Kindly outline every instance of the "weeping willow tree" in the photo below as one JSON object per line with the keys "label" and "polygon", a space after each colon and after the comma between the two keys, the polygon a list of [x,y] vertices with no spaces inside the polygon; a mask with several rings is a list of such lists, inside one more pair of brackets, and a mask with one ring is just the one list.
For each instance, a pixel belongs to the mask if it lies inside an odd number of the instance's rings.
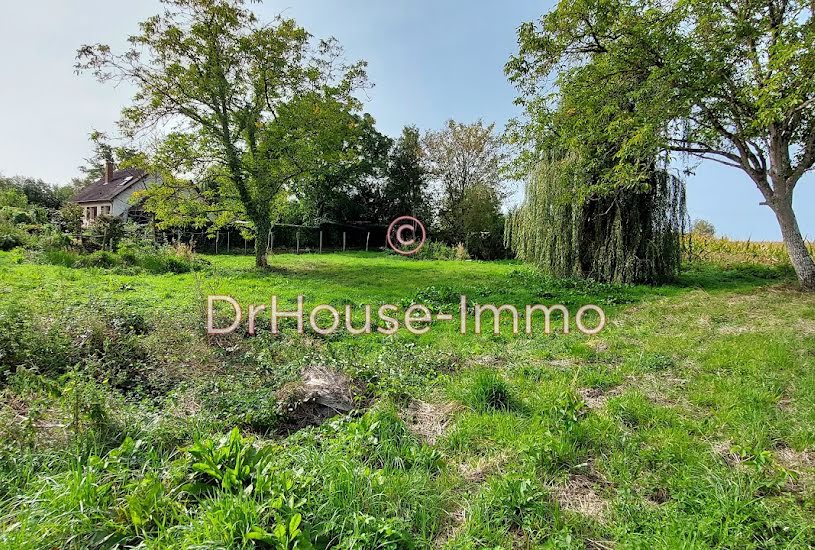
{"label": "weeping willow tree", "polygon": [[506,216],[505,244],[520,259],[534,263],[553,276],[587,278],[607,282],[633,283],[660,283],[671,279],[679,270],[681,259],[681,242],[686,216],[684,182],[663,170],[653,169],[644,184],[635,189],[623,188],[600,190],[586,185],[585,174],[573,156],[549,158],[537,163],[527,179],[525,201]]}

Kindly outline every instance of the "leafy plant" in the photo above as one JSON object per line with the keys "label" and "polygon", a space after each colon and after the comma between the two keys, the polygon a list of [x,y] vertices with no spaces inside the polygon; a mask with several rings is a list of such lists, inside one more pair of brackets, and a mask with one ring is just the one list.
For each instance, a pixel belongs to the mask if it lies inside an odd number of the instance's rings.
{"label": "leafy plant", "polygon": [[[272,447],[266,447],[259,449],[254,446],[252,438],[244,438],[236,427],[228,434],[223,436],[217,441],[209,438],[197,441],[191,446],[186,449],[192,459],[192,469],[200,474],[199,479],[203,479],[205,484],[215,484],[227,491],[252,490],[251,484],[257,473],[257,469],[271,453]],[[192,486],[191,491],[201,490],[200,486]]]}

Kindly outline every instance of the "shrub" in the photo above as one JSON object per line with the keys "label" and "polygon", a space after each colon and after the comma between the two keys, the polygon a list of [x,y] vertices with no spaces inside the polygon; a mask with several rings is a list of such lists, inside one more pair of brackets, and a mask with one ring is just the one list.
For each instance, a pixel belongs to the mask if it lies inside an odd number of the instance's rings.
{"label": "shrub", "polygon": [[54,322],[44,325],[40,319],[33,319],[19,307],[11,306],[0,309],[0,365],[4,372],[4,378],[21,367],[30,368],[45,374],[55,375],[60,374],[79,360],[79,354],[62,323]]}
{"label": "shrub", "polygon": [[121,218],[107,215],[103,215],[96,218],[90,229],[93,236],[100,240],[103,248],[108,248],[115,250],[119,242],[125,235],[125,223]]}
{"label": "shrub", "polygon": [[470,258],[469,254],[463,244],[459,243],[454,247],[449,246],[441,242],[428,240],[418,252],[410,256],[412,259],[427,260],[466,260]]}
{"label": "shrub", "polygon": [[45,251],[56,250],[68,250],[72,244],[72,240],[69,235],[59,232],[49,225],[50,226],[45,226],[43,233],[29,243],[29,247]]}
{"label": "shrub", "polygon": [[27,235],[25,231],[10,222],[0,222],[0,250],[7,251],[20,246],[23,246],[27,240]]}
{"label": "shrub", "polygon": [[114,253],[104,250],[100,250],[85,256],[81,256],[76,264],[79,267],[91,267],[110,268],[122,265],[122,259]]}
{"label": "shrub", "polygon": [[229,434],[222,437],[217,441],[210,439],[196,441],[187,451],[191,458],[191,468],[197,473],[196,477],[202,484],[213,484],[229,492],[242,490],[257,479],[257,470],[262,464],[264,459],[271,454],[272,449],[271,445],[258,450],[254,445],[252,438],[244,438],[236,427]]}
{"label": "shrub", "polygon": [[262,435],[272,434],[279,424],[279,415],[277,403],[273,396],[274,388],[264,385],[254,387],[245,382],[242,378],[237,378],[209,384],[204,387],[200,397],[203,404],[212,415],[227,424],[236,425]]}
{"label": "shrub", "polygon": [[82,228],[82,223],[84,216],[83,208],[77,204],[73,203],[67,203],[55,214],[55,223],[57,223],[61,230],[71,233],[79,233]]}

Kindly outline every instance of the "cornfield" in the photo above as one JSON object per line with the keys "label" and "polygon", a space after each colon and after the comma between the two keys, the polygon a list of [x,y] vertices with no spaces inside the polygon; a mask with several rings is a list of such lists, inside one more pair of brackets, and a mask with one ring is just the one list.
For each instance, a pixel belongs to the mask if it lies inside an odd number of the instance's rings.
{"label": "cornfield", "polygon": [[[731,240],[725,237],[712,237],[695,234],[685,235],[683,248],[684,252],[683,256],[689,263],[709,263],[725,267],[737,265],[752,264],[771,266],[780,266],[791,265],[785,246],[782,242],[762,241],[741,241]],[[807,246],[811,254],[815,255],[815,243],[810,242]]]}

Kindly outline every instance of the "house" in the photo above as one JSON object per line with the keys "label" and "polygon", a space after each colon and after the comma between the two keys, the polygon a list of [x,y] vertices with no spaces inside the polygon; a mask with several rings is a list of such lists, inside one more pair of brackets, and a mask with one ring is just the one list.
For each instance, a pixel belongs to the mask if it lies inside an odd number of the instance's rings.
{"label": "house", "polygon": [[155,179],[143,170],[133,168],[117,170],[112,162],[107,162],[104,168],[103,175],[100,179],[79,192],[72,200],[84,209],[83,225],[90,225],[98,216],[105,215],[126,218],[139,208],[129,203],[133,193],[138,190],[143,190]]}

